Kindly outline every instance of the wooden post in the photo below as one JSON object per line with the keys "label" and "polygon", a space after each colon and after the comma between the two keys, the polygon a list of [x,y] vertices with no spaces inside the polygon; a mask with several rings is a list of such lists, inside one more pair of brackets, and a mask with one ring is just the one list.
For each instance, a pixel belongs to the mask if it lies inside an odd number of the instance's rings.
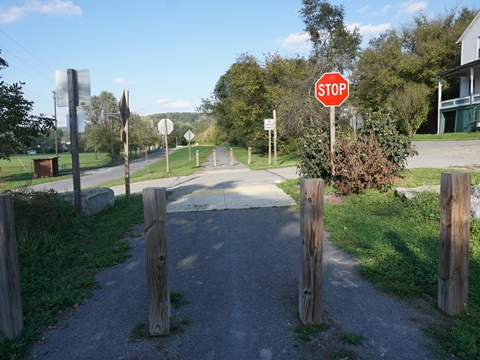
{"label": "wooden post", "polygon": [[149,331],[151,336],[168,335],[170,327],[170,295],[168,269],[167,234],[166,205],[166,188],[144,188],[143,193],[144,221],[145,227],[146,264],[147,276],[148,297]]}
{"label": "wooden post", "polygon": [[269,150],[268,165],[271,165],[271,156],[272,152],[271,147],[271,130],[269,130]]}
{"label": "wooden post", "polygon": [[277,111],[273,110],[274,128],[274,164],[276,167],[277,163],[277,127],[276,112]]}
{"label": "wooden post", "polygon": [[[127,116],[125,121],[124,128],[125,135],[124,144],[124,164],[125,182],[125,186],[126,200],[130,199],[130,180],[129,157],[129,127],[128,116]],[[126,90],[124,91],[125,95],[127,108],[129,108],[129,92],[130,91]]]}
{"label": "wooden post", "polygon": [[233,150],[234,149],[230,148],[230,166],[233,166]]}
{"label": "wooden post", "polygon": [[20,285],[20,277],[18,263],[13,205],[11,194],[0,195],[0,340],[6,338],[13,339],[17,337],[23,328],[23,319]]}
{"label": "wooden post", "polygon": [[196,166],[198,167],[200,166],[199,159],[199,150],[196,150]]}
{"label": "wooden post", "polygon": [[165,145],[166,157],[166,170],[168,174],[170,172],[169,165],[169,157],[168,142],[167,127],[167,123],[168,119],[165,119],[164,122]]}
{"label": "wooden post", "polygon": [[251,147],[248,147],[248,165],[252,164],[251,163]]}
{"label": "wooden post", "polygon": [[330,141],[331,161],[331,169],[332,167],[331,173],[333,177],[335,174],[334,160],[335,154],[335,106],[331,106],[330,109]]}
{"label": "wooden post", "polygon": [[214,149],[213,152],[213,166],[216,167],[216,149]]}
{"label": "wooden post", "polygon": [[299,313],[301,324],[321,325],[322,321],[322,278],[323,234],[324,200],[324,181],[321,179],[302,179],[300,185],[301,198],[300,219],[301,253],[301,268],[299,290]]}
{"label": "wooden post", "polygon": [[465,310],[468,297],[468,276],[470,219],[471,177],[470,173],[441,173],[441,197],[439,263],[438,290],[438,308],[449,315],[455,315]]}

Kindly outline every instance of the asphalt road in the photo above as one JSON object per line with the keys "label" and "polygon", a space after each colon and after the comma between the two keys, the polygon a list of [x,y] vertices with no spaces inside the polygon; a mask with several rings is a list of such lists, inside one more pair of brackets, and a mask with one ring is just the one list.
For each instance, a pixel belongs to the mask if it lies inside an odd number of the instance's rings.
{"label": "asphalt road", "polygon": [[[323,253],[323,321],[329,328],[317,340],[306,342],[297,339],[298,285],[300,248],[298,211],[286,205],[268,205],[239,210],[227,206],[227,211],[171,211],[168,215],[168,243],[170,287],[184,296],[186,303],[177,309],[172,309],[172,323],[180,326],[167,337],[132,341],[131,334],[135,327],[148,322],[145,247],[143,236],[126,239],[132,246],[131,257],[125,263],[104,271],[96,277],[100,287],[78,309],[61,320],[56,328],[48,331],[30,353],[30,359],[136,359],[179,359],[190,360],[241,359],[250,360],[295,359],[312,360],[332,357],[335,351],[344,348],[355,351],[360,359],[433,359],[424,346],[429,340],[422,335],[423,319],[437,316],[421,305],[402,302],[381,293],[360,277],[355,260],[332,246],[325,237]],[[189,197],[205,200],[206,192],[226,192],[236,189],[239,200],[251,206],[253,199],[262,199],[264,190],[252,193],[252,189],[259,189],[296,174],[292,169],[280,169],[276,172],[252,172],[236,162],[230,166],[225,149],[218,149],[219,162],[213,170],[209,161],[201,172],[188,177],[172,179],[173,203]],[[345,345],[341,338],[346,334],[354,334],[364,338],[363,345]],[[141,223],[134,231],[141,235],[144,227]]]}

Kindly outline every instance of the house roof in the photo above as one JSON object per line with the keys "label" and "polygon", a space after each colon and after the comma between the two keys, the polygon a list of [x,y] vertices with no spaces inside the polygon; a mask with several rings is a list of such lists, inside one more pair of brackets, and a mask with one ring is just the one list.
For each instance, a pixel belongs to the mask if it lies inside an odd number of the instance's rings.
{"label": "house roof", "polygon": [[438,76],[442,78],[447,77],[456,77],[465,76],[466,72],[470,70],[469,69],[473,67],[474,69],[479,68],[480,68],[480,59],[469,63],[444,71],[438,74]]}
{"label": "house roof", "polygon": [[461,43],[466,35],[470,32],[471,28],[473,28],[475,23],[479,21],[480,21],[480,11],[471,22],[465,30],[457,42],[457,44],[461,44]]}

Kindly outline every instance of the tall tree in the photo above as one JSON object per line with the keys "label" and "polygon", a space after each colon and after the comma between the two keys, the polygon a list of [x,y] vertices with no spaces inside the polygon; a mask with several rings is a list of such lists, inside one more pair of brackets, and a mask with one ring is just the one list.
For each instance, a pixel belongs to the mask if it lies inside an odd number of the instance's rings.
{"label": "tall tree", "polygon": [[[18,83],[8,84],[3,81],[0,74],[0,158],[9,159],[10,152],[15,151],[19,151],[23,145],[29,147],[34,139],[41,134],[48,134],[50,129],[54,126],[54,120],[43,115],[38,116],[30,114],[33,109],[33,102],[26,100],[23,95],[22,87],[23,83]],[[6,61],[0,57],[0,70],[4,69],[9,66]]]}
{"label": "tall tree", "polygon": [[210,99],[203,99],[199,109],[217,118],[217,125],[227,141],[242,146],[262,146],[263,141],[259,140],[264,136],[263,125],[263,118],[271,116],[272,108],[266,96],[265,70],[259,63],[256,58],[243,53],[224,75],[220,78],[215,87],[214,93]]}
{"label": "tall tree", "polygon": [[[460,50],[456,42],[475,16],[476,11],[465,8],[459,10],[455,8],[433,18],[420,14],[415,16],[411,22],[396,29],[391,29],[371,40],[368,47],[362,52],[352,79],[353,96],[360,109],[376,110],[384,106],[388,98],[394,99],[394,94],[400,94],[406,87],[410,87],[414,84],[426,86],[429,90],[426,100],[430,111],[428,115],[424,115],[423,121],[434,125],[436,121],[437,99],[437,73],[460,65]],[[452,90],[448,81],[443,88],[447,92]],[[423,112],[424,107],[416,107],[419,111]],[[425,94],[424,88],[420,93]]]}
{"label": "tall tree", "polygon": [[97,96],[92,96],[91,102],[91,106],[84,109],[85,113],[86,127],[86,147],[91,150],[110,153],[111,161],[115,162],[115,156],[118,155],[123,148],[123,144],[120,138],[120,130],[122,126],[122,122],[120,117],[117,99],[111,92],[103,91]]}
{"label": "tall tree", "polygon": [[305,25],[305,30],[310,35],[310,39],[313,43],[314,59],[321,62],[323,64],[327,63],[329,68],[328,71],[337,71],[341,73],[353,70],[358,56],[361,42],[361,36],[358,28],[354,28],[353,31],[349,30],[344,21],[344,9],[343,5],[337,6],[331,5],[328,1],[320,0],[302,0],[303,7],[300,11],[301,17]]}
{"label": "tall tree", "polygon": [[158,129],[154,125],[154,121],[149,119],[144,119],[139,115],[134,113],[130,115],[129,122],[129,143],[130,149],[134,149],[136,150],[149,148],[147,147],[158,145],[160,141]]}

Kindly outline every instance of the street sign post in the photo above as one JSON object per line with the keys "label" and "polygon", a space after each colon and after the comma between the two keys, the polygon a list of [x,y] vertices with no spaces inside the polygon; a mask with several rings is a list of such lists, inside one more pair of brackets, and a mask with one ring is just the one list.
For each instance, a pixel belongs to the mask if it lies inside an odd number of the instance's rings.
{"label": "street sign post", "polygon": [[271,131],[275,129],[274,119],[264,119],[264,130],[269,131],[269,159],[268,164],[271,165]]}
{"label": "street sign post", "polygon": [[168,143],[168,135],[173,131],[174,127],[173,122],[169,119],[161,119],[159,123],[158,124],[158,129],[161,134],[164,135],[165,140],[166,162],[166,170],[168,174],[169,172],[169,164]]}
{"label": "street sign post", "polygon": [[184,135],[184,136],[188,142],[189,150],[189,161],[191,161],[191,141],[194,137],[195,135],[192,131],[188,130]]}
{"label": "street sign post", "polygon": [[90,87],[90,74],[89,70],[82,70],[68,69],[66,70],[58,70],[55,72],[56,86],[56,107],[69,107],[70,140],[71,144],[72,166],[72,173],[74,193],[74,209],[80,216],[82,209],[79,154],[78,137],[77,106],[88,106],[91,104]]}
{"label": "street sign post", "polygon": [[129,94],[128,90],[124,90],[121,98],[119,104],[119,110],[122,118],[123,128],[121,134],[121,138],[124,144],[124,161],[125,177],[125,181],[126,199],[129,200],[130,196],[130,183],[129,160],[129,143],[128,132],[129,128],[128,119],[130,115],[129,104]]}
{"label": "street sign post", "polygon": [[330,149],[332,156],[332,176],[334,173],[333,160],[335,140],[335,107],[340,105],[349,97],[349,82],[338,72],[324,73],[317,81],[315,84],[315,97],[325,106],[330,108]]}

